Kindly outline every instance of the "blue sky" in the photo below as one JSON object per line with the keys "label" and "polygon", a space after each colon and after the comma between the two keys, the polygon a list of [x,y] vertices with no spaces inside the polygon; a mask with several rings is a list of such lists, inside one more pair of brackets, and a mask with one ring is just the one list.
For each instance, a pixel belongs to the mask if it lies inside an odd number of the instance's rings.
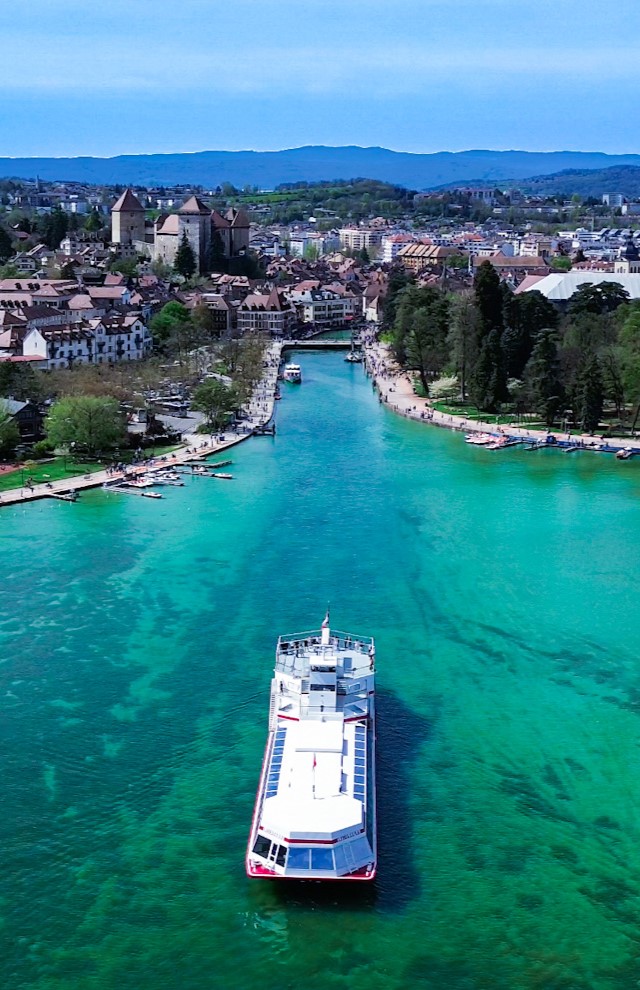
{"label": "blue sky", "polygon": [[79,0],[25,0],[3,16],[0,68],[0,156],[55,156],[243,149],[272,150],[309,144],[372,145],[417,152],[476,148],[640,152],[640,78],[637,49],[640,9],[639,0],[535,0],[226,0],[152,0],[115,0],[95,5]]}

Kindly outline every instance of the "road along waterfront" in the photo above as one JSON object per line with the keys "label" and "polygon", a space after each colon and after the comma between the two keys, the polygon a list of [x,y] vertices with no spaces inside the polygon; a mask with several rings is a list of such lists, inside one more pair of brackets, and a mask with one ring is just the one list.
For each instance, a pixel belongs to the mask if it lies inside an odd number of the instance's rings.
{"label": "road along waterfront", "polygon": [[[69,509],[51,500],[6,509],[0,610],[0,729],[3,753],[1,984],[32,990],[197,990],[211,986],[269,990],[302,985],[308,990],[378,990],[549,987],[625,990],[637,982],[638,790],[636,759],[640,737],[636,590],[640,576],[640,479],[635,462],[615,473],[599,458],[502,457],[492,461],[445,430],[428,430],[385,409],[360,369],[331,354],[299,354],[303,385],[282,385],[277,438],[253,438],[234,449],[234,484],[189,483],[149,510],[143,499],[110,499],[98,488]],[[329,598],[333,622],[377,636],[380,873],[374,893],[363,897],[251,883],[244,878],[243,857],[263,749],[275,636],[321,620]]]}

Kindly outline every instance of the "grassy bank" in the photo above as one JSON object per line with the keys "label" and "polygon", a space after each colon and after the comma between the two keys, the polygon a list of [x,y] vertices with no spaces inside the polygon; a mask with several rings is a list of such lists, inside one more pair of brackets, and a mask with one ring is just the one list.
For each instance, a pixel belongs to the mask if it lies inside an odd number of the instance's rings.
{"label": "grassy bank", "polygon": [[[112,461],[81,461],[73,460],[68,456],[59,456],[45,461],[29,461],[23,462],[16,466],[14,470],[0,474],[0,492],[12,490],[23,487],[26,480],[30,478],[34,484],[51,483],[66,479],[70,481],[74,478],[103,470]],[[148,456],[160,456],[176,449],[176,445],[154,447],[146,451]],[[132,453],[120,454],[120,459],[125,463],[131,463]]]}

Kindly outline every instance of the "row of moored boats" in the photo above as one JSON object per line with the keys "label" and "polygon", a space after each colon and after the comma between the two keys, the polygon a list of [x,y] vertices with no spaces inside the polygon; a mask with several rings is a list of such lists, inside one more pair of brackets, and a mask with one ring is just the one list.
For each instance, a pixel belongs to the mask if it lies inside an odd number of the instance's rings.
{"label": "row of moored boats", "polygon": [[512,436],[502,433],[494,434],[486,432],[472,432],[465,435],[465,442],[474,446],[481,446],[488,450],[497,450],[518,445],[524,445],[527,449],[554,448],[563,450],[567,453],[582,450],[610,453],[614,454],[617,460],[626,460],[631,458],[638,452],[636,448],[628,447],[621,447],[605,442],[597,442],[587,443],[573,439],[559,440],[551,433],[542,439],[538,438],[518,436]]}

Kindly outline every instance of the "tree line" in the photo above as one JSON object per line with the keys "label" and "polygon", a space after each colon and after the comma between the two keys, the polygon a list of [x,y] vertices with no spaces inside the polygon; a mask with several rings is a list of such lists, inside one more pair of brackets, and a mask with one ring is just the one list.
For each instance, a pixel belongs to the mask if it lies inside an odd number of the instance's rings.
{"label": "tree line", "polygon": [[433,286],[419,287],[399,271],[392,276],[386,311],[393,351],[400,365],[415,372],[426,395],[439,396],[444,375],[448,376],[460,404],[471,404],[485,413],[535,414],[550,428],[555,424],[572,424],[591,433],[596,430],[606,409],[623,424],[635,406],[634,425],[640,400],[640,302],[630,302],[627,291],[618,283],[583,284],[574,294],[563,314],[540,293],[534,290],[515,295],[488,261],[478,267],[472,291],[453,295]]}

